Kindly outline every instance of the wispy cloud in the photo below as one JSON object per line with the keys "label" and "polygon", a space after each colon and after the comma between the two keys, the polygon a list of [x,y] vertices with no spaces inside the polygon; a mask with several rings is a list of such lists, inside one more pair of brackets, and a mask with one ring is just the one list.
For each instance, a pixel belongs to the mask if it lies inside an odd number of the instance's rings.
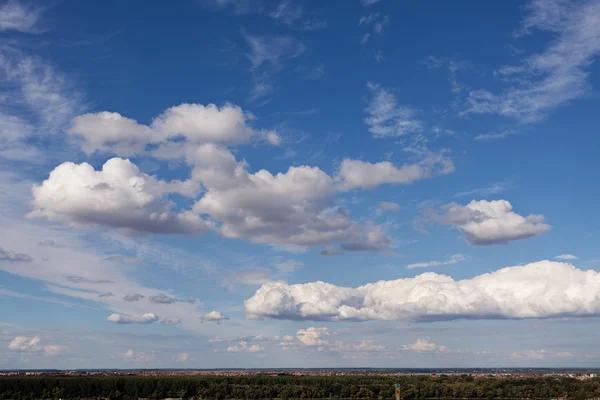
{"label": "wispy cloud", "polygon": [[366,7],[375,4],[382,0],[360,0],[361,4]]}
{"label": "wispy cloud", "polygon": [[315,16],[307,16],[304,8],[301,3],[293,2],[290,0],[282,0],[273,11],[269,12],[269,16],[292,29],[304,31],[314,31],[323,29],[327,27],[327,23],[326,21]]}
{"label": "wispy cloud", "polygon": [[389,15],[381,15],[378,13],[373,13],[361,17],[359,21],[359,26],[363,26],[370,27],[372,31],[364,34],[361,40],[361,43],[366,43],[373,34],[379,35],[383,35],[385,27],[387,27],[389,23]]}
{"label": "wispy cloud", "polygon": [[574,3],[560,0],[543,1],[537,0],[531,3],[528,14],[518,34],[522,35],[531,33],[535,29],[552,33],[554,37],[545,51],[525,57],[520,65],[501,67],[496,75],[511,85],[498,95],[484,89],[470,92],[467,101],[467,107],[459,115],[478,114],[496,114],[513,118],[525,123],[532,123],[543,119],[552,109],[582,97],[589,91],[588,69],[600,52],[600,1],[593,0]]}
{"label": "wispy cloud", "polygon": [[448,260],[444,261],[432,261],[424,262],[409,264],[405,267],[408,269],[419,268],[423,268],[436,266],[451,265],[467,260],[467,257],[461,254],[453,254]]}
{"label": "wispy cloud", "polygon": [[520,132],[510,129],[495,133],[481,134],[480,134],[474,138],[475,140],[480,141],[494,141],[506,138],[510,136],[519,134]]}
{"label": "wispy cloud", "polygon": [[371,97],[368,107],[365,109],[368,115],[364,122],[369,126],[369,131],[377,138],[395,137],[423,131],[422,121],[417,118],[418,111],[410,106],[400,105],[395,95],[390,91],[375,83],[368,83],[367,87],[370,91]]}
{"label": "wispy cloud", "polygon": [[565,260],[574,260],[578,258],[574,255],[570,254],[560,254],[562,255],[555,256],[554,259]]}
{"label": "wispy cloud", "polygon": [[296,39],[288,36],[254,36],[243,30],[243,34],[249,47],[249,51],[246,55],[251,64],[250,69],[253,75],[253,86],[251,98],[255,100],[262,98],[277,90],[274,81],[274,76],[278,73],[283,70],[287,62],[300,56],[306,51],[306,46]]}
{"label": "wispy cloud", "polygon": [[17,31],[27,33],[34,33],[41,32],[36,28],[42,12],[42,8],[36,8],[32,6],[27,6],[16,1],[10,0],[9,1],[0,6],[0,31]]}
{"label": "wispy cloud", "polygon": [[503,181],[505,182],[494,183],[488,186],[461,192],[455,194],[454,197],[482,197],[496,194],[501,193],[509,189],[511,185],[511,181]]}

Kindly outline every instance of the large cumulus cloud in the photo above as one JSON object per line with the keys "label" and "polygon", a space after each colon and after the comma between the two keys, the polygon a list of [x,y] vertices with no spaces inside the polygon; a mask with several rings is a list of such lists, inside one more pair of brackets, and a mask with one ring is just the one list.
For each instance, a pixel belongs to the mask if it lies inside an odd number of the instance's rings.
{"label": "large cumulus cloud", "polygon": [[282,282],[265,283],[252,297],[245,301],[246,312],[251,316],[298,320],[394,320],[427,321],[467,318],[472,319],[509,318],[543,318],[573,316],[588,316],[600,314],[600,273],[591,270],[583,271],[569,264],[549,261],[543,261],[520,266],[510,267],[464,280],[457,281],[448,276],[432,273],[424,273],[416,277],[371,283],[355,288],[342,287],[322,282],[290,285]]}
{"label": "large cumulus cloud", "polygon": [[140,171],[136,165],[126,159],[112,158],[105,163],[101,170],[97,171],[87,163],[78,164],[67,162],[56,167],[42,184],[34,187],[31,216],[48,218],[76,225],[102,225],[117,228],[124,228],[139,232],[162,233],[201,233],[211,229],[211,224],[190,211],[176,212],[171,210],[173,204],[166,199],[167,194],[175,193],[185,196],[194,196],[199,188],[197,183],[190,181],[175,181],[169,182],[161,181]]}

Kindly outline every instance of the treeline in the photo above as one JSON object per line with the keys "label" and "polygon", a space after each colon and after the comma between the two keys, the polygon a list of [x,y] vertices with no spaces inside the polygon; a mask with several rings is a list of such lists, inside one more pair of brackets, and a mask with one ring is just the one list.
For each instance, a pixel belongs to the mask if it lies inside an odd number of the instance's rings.
{"label": "treeline", "polygon": [[0,399],[28,400],[39,399],[84,399],[103,398],[113,400],[161,399],[168,398],[201,399],[334,399],[392,399],[394,395],[394,383],[400,383],[402,399],[431,399],[435,398],[476,399],[544,399],[563,397],[579,400],[600,396],[600,379],[579,380],[563,377],[502,378],[462,376],[385,376],[363,375],[331,376],[293,376],[289,375],[271,376],[262,375],[242,376],[212,376],[186,375],[182,376],[82,376],[78,377],[62,376],[0,377]]}

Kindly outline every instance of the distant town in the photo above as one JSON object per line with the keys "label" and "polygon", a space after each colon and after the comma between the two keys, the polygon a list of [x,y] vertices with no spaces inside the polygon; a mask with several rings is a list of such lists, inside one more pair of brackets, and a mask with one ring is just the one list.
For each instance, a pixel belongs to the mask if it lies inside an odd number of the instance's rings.
{"label": "distant town", "polygon": [[251,376],[255,375],[278,376],[340,376],[349,375],[396,376],[440,376],[465,375],[475,377],[517,378],[546,377],[567,377],[582,380],[595,378],[600,376],[600,369],[567,369],[533,368],[520,369],[510,368],[471,369],[467,368],[455,369],[405,369],[373,368],[305,369],[272,368],[274,369],[106,369],[42,370],[0,370],[0,376],[189,376],[193,375],[212,376]]}

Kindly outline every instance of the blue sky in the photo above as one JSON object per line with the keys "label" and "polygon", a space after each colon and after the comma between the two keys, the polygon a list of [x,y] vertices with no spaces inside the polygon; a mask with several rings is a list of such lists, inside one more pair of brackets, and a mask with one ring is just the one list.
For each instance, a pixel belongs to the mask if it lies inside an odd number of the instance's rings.
{"label": "blue sky", "polygon": [[384,0],[305,1],[295,0],[207,0],[175,2],[64,2],[55,3],[10,1],[0,4],[0,133],[0,368],[323,367],[599,366],[598,342],[600,273],[598,197],[598,92],[600,41],[600,1],[475,2],[426,4]]}

